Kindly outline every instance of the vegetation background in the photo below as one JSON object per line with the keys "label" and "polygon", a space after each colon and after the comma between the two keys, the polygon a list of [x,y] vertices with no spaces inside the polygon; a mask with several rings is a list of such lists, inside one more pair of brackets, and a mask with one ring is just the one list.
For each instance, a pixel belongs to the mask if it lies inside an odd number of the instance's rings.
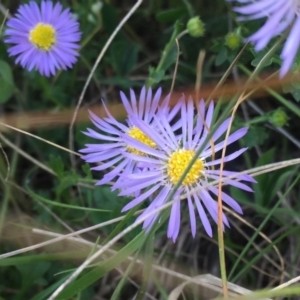
{"label": "vegetation background", "polygon": [[[19,6],[28,1],[2,0],[0,4],[1,11],[0,78],[0,254],[27,248],[16,255],[0,259],[0,300],[44,300],[91,254],[135,220],[131,213],[120,223],[113,223],[116,218],[123,216],[120,211],[128,199],[119,197],[106,186],[93,186],[101,174],[92,172],[76,153],[92,140],[81,133],[85,128],[92,126],[88,119],[88,108],[103,116],[101,98],[107,103],[119,119],[126,117],[116,107],[120,102],[119,91],[129,92],[130,87],[138,93],[144,84],[155,88],[162,87],[165,94],[169,92],[175,77],[174,92],[193,93],[201,74],[201,92],[207,97],[226,73],[226,93],[220,88],[215,91],[214,101],[236,101],[238,92],[263,58],[262,77],[251,88],[261,87],[242,104],[235,117],[234,128],[249,126],[249,133],[234,147],[247,146],[249,150],[242,158],[226,165],[229,169],[239,171],[299,157],[300,86],[293,78],[298,75],[297,63],[289,78],[281,84],[277,72],[281,63],[277,52],[266,57],[269,48],[255,54],[251,45],[244,46],[243,39],[260,26],[260,21],[238,23],[228,4],[223,0],[208,1],[198,0],[144,0],[110,44],[87,87],[75,125],[71,125],[74,111],[88,77],[99,54],[122,19],[131,9],[136,2],[131,0],[62,0],[63,7],[69,7],[80,23],[82,37],[79,61],[72,70],[60,72],[54,77],[46,78],[35,72],[29,72],[14,64],[13,58],[8,57],[7,48],[3,41],[6,13],[14,14]],[[191,237],[187,212],[183,212],[183,220],[180,234],[176,244],[166,238],[166,226],[162,226],[156,234],[145,241],[140,237],[141,227],[136,228],[127,234],[98,260],[97,264],[85,270],[79,278],[64,291],[58,299],[206,299],[211,297],[211,287],[195,284],[185,289],[179,285],[193,277],[196,282],[201,274],[211,274],[220,278],[218,245],[216,231],[213,239],[208,238],[200,225],[195,240]],[[228,281],[252,290],[275,287],[298,276],[300,271],[299,252],[300,247],[299,166],[294,165],[257,176],[253,194],[246,194],[233,188],[229,192],[243,206],[244,214],[241,218],[229,214],[231,228],[224,233]],[[55,237],[110,221],[112,224],[36,249],[31,247]],[[199,15],[206,27],[202,37],[193,37],[185,31],[188,20]],[[274,76],[268,88],[259,84],[268,76]],[[235,48],[230,43],[228,34],[233,34],[238,38]],[[181,35],[177,46],[174,38]],[[178,58],[178,70],[174,72]]]}

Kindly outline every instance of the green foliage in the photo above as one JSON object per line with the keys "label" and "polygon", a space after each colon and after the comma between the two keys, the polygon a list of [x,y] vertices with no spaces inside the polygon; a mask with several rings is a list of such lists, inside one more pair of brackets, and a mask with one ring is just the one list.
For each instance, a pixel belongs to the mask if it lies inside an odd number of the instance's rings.
{"label": "green foliage", "polygon": [[[3,131],[4,126],[0,126],[0,254],[32,246],[54,237],[46,234],[65,234],[93,226],[98,228],[83,234],[76,234],[58,245],[74,245],[74,251],[56,249],[56,244],[0,260],[0,300],[46,300],[59,287],[82,262],[134,223],[140,210],[149,205],[149,199],[125,214],[122,209],[132,198],[118,196],[119,190],[111,191],[111,185],[95,186],[107,170],[95,173],[90,167],[97,165],[84,163],[80,157],[64,150],[69,149],[76,152],[86,144],[99,142],[81,134],[87,127],[95,128],[88,119],[86,110],[95,105],[101,106],[101,97],[109,107],[120,104],[119,89],[128,94],[128,89],[146,85],[153,88],[162,87],[164,95],[170,90],[171,84],[175,78],[174,92],[185,90],[194,92],[196,80],[201,77],[200,99],[207,86],[229,86],[229,95],[215,93],[214,97],[219,115],[227,109],[227,117],[232,111],[226,103],[233,106],[241,94],[235,94],[244,78],[250,83],[261,82],[260,75],[264,72],[275,77],[281,62],[278,50],[271,54],[272,43],[258,54],[250,43],[242,51],[244,40],[260,27],[259,21],[239,23],[231,12],[229,3],[223,0],[209,1],[184,0],[144,1],[128,20],[113,40],[93,75],[81,103],[82,110],[76,118],[77,123],[70,129],[71,119],[87,79],[97,58],[114,31],[135,1],[62,0],[63,7],[69,7],[80,22],[82,36],[79,60],[72,69],[60,72],[55,77],[45,78],[35,71],[28,72],[14,63],[14,58],[8,56],[2,27],[0,49],[0,92],[1,122],[29,132]],[[151,287],[151,297],[168,299],[171,289],[182,283],[164,271],[184,276],[215,272],[218,267],[217,249],[211,239],[203,238],[204,232],[203,225],[198,221],[196,239],[191,238],[188,205],[183,198],[182,203],[180,241],[173,245],[166,237],[170,208],[161,213],[155,226],[147,233],[138,225],[114,244],[80,274],[57,298],[84,300],[97,298],[108,299],[142,299],[147,296],[147,287]],[[244,212],[243,219],[253,225],[254,229],[228,214],[231,228],[226,228],[224,240],[227,251],[226,266],[230,280],[237,281],[245,287],[256,288],[275,287],[274,280],[284,275],[287,279],[297,272],[299,240],[297,235],[299,231],[298,166],[291,166],[257,175],[252,185],[253,194],[224,185],[224,191],[240,203]],[[293,78],[282,86],[285,96],[281,95],[281,86],[263,88],[256,98],[250,94],[244,102],[244,109],[237,111],[231,132],[245,126],[249,127],[247,135],[228,147],[228,153],[236,147],[249,147],[248,151],[236,161],[226,163],[224,167],[234,171],[241,171],[299,157],[298,131],[300,114],[299,55],[292,69]],[[3,0],[0,6],[14,14],[20,1]],[[197,65],[200,51],[205,52],[202,69]],[[280,263],[279,252],[288,266],[283,270],[276,266]],[[192,295],[187,292],[186,299],[199,299],[196,288]],[[247,103],[249,98],[260,109],[256,110]],[[170,286],[160,279],[169,276]],[[159,267],[160,273],[152,272],[155,265]],[[41,137],[44,141],[34,139],[31,135]],[[262,232],[272,240],[263,239]],[[238,58],[237,66],[230,65]],[[38,234],[36,229],[45,230]],[[1,14],[1,24],[5,20]],[[215,232],[217,226],[212,222]]]}
{"label": "green foliage", "polygon": [[288,83],[282,86],[284,87],[282,88],[284,93],[289,93],[293,96],[294,100],[296,100],[298,103],[300,100],[300,87],[299,80],[297,80],[298,72],[297,72],[294,77],[294,81],[290,82],[292,83]]}
{"label": "green foliage", "polygon": [[131,241],[114,255],[110,258],[100,263],[94,268],[90,271],[86,272],[83,276],[72,283],[59,295],[58,299],[62,300],[67,298],[67,299],[75,295],[82,290],[83,290],[91,284],[102,277],[108,272],[118,266],[118,265],[129,258],[127,257],[133,253],[142,246],[146,239],[146,235],[142,232],[138,235]]}
{"label": "green foliage", "polygon": [[167,23],[175,23],[177,19],[181,18],[181,16],[185,14],[186,10],[186,9],[182,7],[177,7],[179,8],[172,8],[160,11],[156,14],[156,20],[160,22]]}
{"label": "green foliage", "polygon": [[6,102],[12,97],[15,92],[15,88],[13,76],[12,71],[9,64],[8,64],[4,61],[0,60],[0,92],[1,90],[0,97],[0,104],[4,104]]}
{"label": "green foliage", "polygon": [[244,144],[246,147],[250,147],[251,148],[258,145],[262,145],[266,140],[268,137],[268,130],[265,128],[261,126],[257,125],[251,125],[248,130],[247,135],[243,138]]}
{"label": "green foliage", "polygon": [[[267,54],[270,49],[266,49],[261,51],[257,54],[254,50],[251,50],[252,53],[255,58],[252,60],[251,65],[255,67],[257,67],[260,62],[265,55]],[[269,66],[276,61],[274,57],[273,56],[264,61],[266,62],[264,64],[265,67]]]}
{"label": "green foliage", "polygon": [[137,62],[137,58],[140,50],[140,46],[125,40],[121,40],[116,42],[115,42],[110,49],[110,56],[112,64],[117,76],[124,77],[130,73]]}

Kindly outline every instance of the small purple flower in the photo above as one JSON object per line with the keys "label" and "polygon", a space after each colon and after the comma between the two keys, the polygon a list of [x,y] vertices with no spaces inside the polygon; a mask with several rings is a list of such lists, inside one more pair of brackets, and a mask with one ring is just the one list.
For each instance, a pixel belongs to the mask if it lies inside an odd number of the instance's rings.
{"label": "small purple flower", "polygon": [[[101,180],[97,182],[97,185],[105,184],[120,176],[121,173],[126,174],[137,173],[141,171],[139,168],[136,168],[137,163],[123,154],[127,152],[141,156],[146,155],[141,151],[134,148],[129,145],[123,140],[122,135],[127,135],[132,138],[141,142],[151,148],[156,148],[156,143],[135,126],[131,123],[131,118],[142,120],[150,126],[153,122],[153,118],[158,110],[168,113],[169,117],[174,117],[179,108],[175,108],[169,113],[168,103],[170,98],[168,95],[159,106],[162,90],[160,87],[152,98],[152,88],[147,89],[143,86],[138,101],[133,90],[130,90],[130,102],[122,91],[120,94],[121,99],[128,115],[128,119],[125,124],[117,121],[110,113],[103,102],[103,106],[109,118],[101,119],[91,112],[90,113],[91,120],[96,127],[102,132],[100,133],[88,128],[84,133],[88,136],[101,141],[101,143],[93,144],[87,144],[85,149],[79,151],[86,154],[82,158],[89,163],[102,163],[95,167],[91,170],[103,171],[108,169],[114,167],[111,171],[107,172]],[[154,131],[156,129],[151,127]]]}
{"label": "small purple flower", "polygon": [[41,6],[39,7],[36,2],[32,1],[19,7],[17,14],[7,22],[8,29],[5,32],[5,42],[12,45],[8,50],[10,56],[17,56],[16,63],[20,63],[23,67],[30,71],[34,69],[38,70],[40,74],[48,77],[55,74],[57,70],[71,68],[77,60],[79,44],[81,34],[79,30],[79,24],[72,16],[69,9],[64,10],[60,2],[53,5],[52,1],[41,1]]}
{"label": "small purple flower", "polygon": [[291,28],[286,42],[281,53],[281,57],[283,61],[280,71],[280,77],[285,76],[291,67],[300,46],[300,37],[299,33],[300,25],[300,2],[297,0],[236,0],[244,6],[234,8],[235,11],[244,16],[239,18],[241,20],[267,18],[267,20],[261,28],[247,39],[255,45],[255,50],[259,51],[265,48],[271,39],[281,34],[291,25]]}
{"label": "small purple flower", "polygon": [[[204,101],[202,99],[197,107],[198,113],[197,121],[194,123],[194,104],[191,98],[186,103],[184,97],[179,100],[181,107],[180,127],[183,133],[176,137],[165,114],[160,114],[154,117],[158,131],[153,131],[149,125],[139,119],[135,119],[134,124],[157,145],[156,150],[126,135],[122,138],[132,147],[148,155],[143,157],[133,153],[124,153],[128,158],[139,162],[148,167],[142,172],[137,174],[126,173],[124,179],[114,186],[121,189],[120,195],[130,195],[134,194],[139,195],[124,207],[122,211],[127,211],[152,196],[151,202],[147,209],[140,215],[138,219],[142,218],[165,203],[172,189],[177,183],[197,151],[203,146],[203,150],[187,174],[176,193],[174,199],[181,197],[186,197],[189,211],[191,231],[194,238],[196,233],[196,210],[208,235],[212,237],[212,230],[206,210],[217,224],[218,206],[213,197],[218,197],[218,189],[214,185],[202,190],[211,180],[218,180],[221,172],[214,168],[222,163],[222,159],[215,159],[214,154],[225,148],[225,140],[217,142],[228,128],[230,118],[226,120],[216,129],[209,142],[204,143],[211,128],[215,103],[211,102],[206,112]],[[180,214],[181,200],[173,203],[170,215],[167,234],[175,243],[180,227]],[[238,176],[238,180],[227,178],[237,173],[224,170],[222,173],[224,184],[233,186],[250,192],[252,189],[240,181],[255,182],[253,178],[247,174]],[[242,213],[242,209],[236,201],[227,194],[222,191],[222,200],[230,207],[238,213]],[[238,140],[246,134],[248,128],[243,128],[229,135],[226,146]],[[158,214],[154,214],[144,221],[143,227],[148,231],[158,218]],[[224,157],[224,162],[231,161],[243,153],[248,148],[243,148]],[[223,214],[223,223],[229,227],[227,217]]]}

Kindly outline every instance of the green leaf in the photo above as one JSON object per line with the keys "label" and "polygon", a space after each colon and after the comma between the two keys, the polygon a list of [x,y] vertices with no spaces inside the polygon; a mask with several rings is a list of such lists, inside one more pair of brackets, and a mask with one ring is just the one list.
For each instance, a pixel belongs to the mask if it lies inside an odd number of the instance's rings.
{"label": "green leaf", "polygon": [[138,257],[139,251],[138,251],[128,267],[127,268],[125,272],[125,273],[122,274],[122,278],[115,289],[114,290],[113,294],[110,299],[112,300],[116,300],[121,299],[120,294],[126,282],[128,277],[129,277],[130,273],[132,273],[133,268],[136,267],[136,261]]}
{"label": "green leaf", "polygon": [[114,255],[108,259],[100,263],[97,267],[83,275],[82,277],[74,281],[68,285],[56,299],[61,300],[69,299],[89,286],[115,268],[119,265],[124,261],[128,259],[128,255],[129,256],[142,246],[145,241],[147,237],[143,231],[139,234],[130,242]]}
{"label": "green leaf", "polygon": [[[256,53],[254,49],[251,49],[251,51],[255,58],[252,60],[251,65],[255,67],[259,66],[258,65],[261,61],[264,56],[268,53],[270,49],[265,49],[261,51],[258,53]],[[266,67],[274,63],[280,64],[281,60],[279,56],[275,54],[271,57],[268,57],[270,58],[264,60],[264,67]]]}
{"label": "green leaf", "polygon": [[91,179],[91,181],[93,177],[92,176],[91,169],[89,168],[91,168],[89,164],[84,164],[83,166],[82,164],[82,169],[85,174],[87,178],[87,179]]}
{"label": "green leaf", "polygon": [[65,175],[60,177],[60,180],[58,185],[56,188],[56,197],[58,200],[63,192],[64,191],[70,187],[73,186],[77,185],[77,184],[79,180],[79,176],[75,173],[70,173],[72,174],[65,174]]}
{"label": "green leaf", "polygon": [[[288,180],[295,172],[295,168],[292,167],[282,170],[273,171],[272,173],[262,174],[256,177],[257,183],[253,185],[255,199],[255,203],[264,207],[270,207],[270,205],[276,196],[276,193],[281,190],[284,185]],[[268,151],[262,154],[259,159],[256,165],[257,167],[269,164],[274,161],[275,152],[275,148],[273,148]]]}
{"label": "green leaf", "polygon": [[15,92],[15,88],[14,84],[13,75],[10,66],[4,61],[0,60],[0,103],[4,103],[8,101],[12,96]]}
{"label": "green leaf", "polygon": [[22,299],[26,298],[25,296],[28,291],[28,290],[32,289],[32,286],[38,283],[39,280],[43,278],[44,274],[48,271],[51,265],[50,262],[41,262],[37,263],[24,265],[17,265],[16,267],[19,271],[21,275],[21,287],[19,291],[18,292],[18,297],[15,299]]}
{"label": "green leaf", "polygon": [[[132,209],[124,215],[125,214],[121,212],[123,207],[129,202],[131,198],[122,197],[118,196],[118,191],[111,191],[110,186],[99,186],[91,191],[92,196],[89,202],[89,207],[101,207],[101,208],[109,211],[109,213],[100,214],[97,212],[90,212],[89,215],[91,220],[93,224],[98,224],[103,222],[108,221],[121,216],[124,216],[124,219],[118,225],[114,224],[106,226],[106,227],[102,229],[106,232],[109,237],[111,237],[120,231],[124,227],[126,227],[132,224],[133,220],[132,215],[133,215]],[[138,227],[131,231],[127,236],[126,234],[125,241],[130,240],[134,237],[140,232],[140,228]],[[135,207],[133,211],[137,210]]]}
{"label": "green leaf", "polygon": [[280,191],[287,182],[288,182],[292,175],[294,175],[296,170],[296,167],[292,167],[292,168],[285,169],[284,173],[280,174],[281,170],[278,171],[280,172],[273,173],[273,175],[275,178],[276,182],[272,181],[270,183],[273,188],[270,196],[271,199],[274,198],[278,191]]}
{"label": "green leaf", "polygon": [[227,53],[228,51],[226,47],[224,46],[223,46],[220,51],[216,57],[215,64],[217,66],[219,66],[224,63],[227,59]]}
{"label": "green leaf", "polygon": [[57,281],[52,285],[45,289],[43,289],[43,291],[37,294],[32,298],[29,300],[44,300],[54,292],[67,278],[67,276],[64,277]]}
{"label": "green leaf", "polygon": [[130,73],[137,61],[139,50],[140,52],[140,46],[131,42],[127,40],[118,40],[120,41],[116,41],[111,45],[110,49],[110,53],[111,63],[113,66],[118,76],[122,77]]}
{"label": "green leaf", "polygon": [[75,260],[82,259],[87,256],[87,251],[85,250],[81,250],[83,251],[62,252],[47,254],[31,255],[5,258],[0,260],[0,267],[15,266],[29,264],[37,264],[41,262],[54,261],[60,260],[65,262],[71,260]]}
{"label": "green leaf", "polygon": [[295,100],[298,102],[300,101],[300,89],[295,89],[294,87],[294,89],[290,91],[290,92]]}
{"label": "green leaf", "polygon": [[147,234],[149,234],[149,235],[147,240],[145,244],[144,263],[143,265],[142,284],[141,282],[140,288],[136,297],[136,300],[142,300],[144,299],[148,284],[149,283],[152,271],[153,258],[154,254],[154,244],[155,234],[156,233],[152,232]]}
{"label": "green leaf", "polygon": [[36,280],[43,276],[50,267],[50,262],[44,261],[46,262],[40,262],[31,264],[21,265],[16,265],[16,267],[19,271],[21,273],[22,279],[22,285],[25,286],[29,286],[33,284]]}
{"label": "green leaf", "polygon": [[29,188],[28,184],[26,184],[26,190],[30,196],[37,200],[49,205],[54,206],[72,209],[87,211],[96,212],[109,212],[109,210],[98,209],[85,207],[78,206],[60,203],[55,201],[49,200],[35,193]]}
{"label": "green leaf", "polygon": [[172,8],[167,10],[159,11],[156,15],[156,17],[157,21],[162,22],[170,22],[174,23],[177,20],[184,14],[186,13],[186,9],[184,8]]}
{"label": "green leaf", "polygon": [[110,36],[113,32],[119,23],[118,16],[116,9],[107,1],[103,1],[102,12],[101,17],[102,15],[103,25],[103,26]]}
{"label": "green leaf", "polygon": [[165,60],[163,62],[161,66],[161,68],[163,71],[167,71],[169,68],[170,67],[176,62],[178,53],[178,49],[176,45],[177,44],[174,44],[169,51],[168,55],[167,55]]}
{"label": "green leaf", "polygon": [[57,177],[62,177],[64,174],[64,164],[62,158],[59,156],[55,156],[51,154],[50,157],[49,165],[52,170],[59,176]]}
{"label": "green leaf", "polygon": [[248,130],[247,135],[246,134],[243,138],[243,141],[245,146],[250,148],[256,146],[256,145],[260,145],[268,138],[268,134],[267,130],[263,127],[261,126],[251,125]]}
{"label": "green leaf", "polygon": [[162,71],[157,71],[155,68],[151,67],[149,69],[149,76],[154,83],[158,83],[161,82],[165,75],[165,71],[161,70]]}
{"label": "green leaf", "polygon": [[116,226],[114,228],[109,234],[106,239],[105,239],[103,243],[105,244],[107,242],[120,232],[122,231],[125,226],[129,224],[129,221],[133,216],[138,209],[140,209],[141,204],[138,205],[127,212],[122,221]]}
{"label": "green leaf", "polygon": [[12,72],[10,66],[4,61],[0,60],[0,74],[1,76],[5,81],[13,86],[14,84],[14,82]]}
{"label": "green leaf", "polygon": [[298,102],[300,101],[300,85],[298,81],[296,81],[289,84],[287,84],[282,87],[284,93],[291,93],[294,99]]}
{"label": "green leaf", "polygon": [[[268,185],[268,180],[270,176],[270,174],[266,173],[268,174],[263,174],[256,177],[257,182],[258,183],[253,185],[254,193],[257,203],[262,205],[263,200],[266,193],[269,194]],[[268,151],[262,154],[258,160],[255,166],[257,167],[269,164],[269,163],[273,162],[274,155],[275,153],[275,149],[273,148]]]}

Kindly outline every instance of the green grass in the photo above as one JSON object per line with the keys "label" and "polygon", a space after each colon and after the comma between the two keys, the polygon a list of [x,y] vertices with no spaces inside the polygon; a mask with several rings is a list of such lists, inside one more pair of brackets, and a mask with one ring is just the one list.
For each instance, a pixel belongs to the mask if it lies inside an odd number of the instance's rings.
{"label": "green grass", "polygon": [[[294,81],[283,86],[267,87],[257,96],[250,95],[239,105],[232,126],[232,131],[248,125],[249,133],[227,152],[243,147],[250,147],[242,158],[226,165],[226,169],[254,174],[257,184],[253,184],[254,194],[224,186],[224,190],[239,202],[245,212],[241,217],[226,211],[231,226],[217,239],[217,225],[213,224],[214,234],[212,239],[208,237],[199,221],[195,239],[191,237],[187,205],[182,198],[181,225],[179,236],[175,244],[166,236],[168,218],[173,194],[162,209],[161,218],[147,235],[134,220],[144,204],[125,214],[120,211],[130,199],[110,190],[110,185],[94,186],[102,173],[92,171],[80,158],[79,150],[92,141],[81,132],[92,126],[86,112],[95,105],[102,106],[101,98],[111,109],[120,103],[119,90],[128,94],[131,87],[138,92],[142,86],[162,87],[164,95],[169,92],[174,80],[174,91],[194,92],[197,78],[201,75],[200,95],[210,85],[210,94],[218,95],[218,113],[214,116],[217,121],[228,118],[242,93],[235,93],[239,82],[262,82],[262,74],[278,76],[277,72],[280,65],[278,47],[283,40],[276,41],[262,53],[255,53],[251,45],[232,50],[225,45],[225,35],[238,25],[244,38],[259,24],[255,22],[248,28],[246,23],[237,23],[224,0],[213,1],[179,0],[134,2],[130,1],[103,1],[97,6],[94,0],[61,1],[64,7],[69,7],[79,20],[82,33],[80,56],[74,68],[58,73],[55,77],[45,78],[36,73],[23,70],[7,53],[7,46],[3,41],[7,8],[13,15],[21,1],[3,0],[0,4],[1,41],[0,46],[0,300],[89,299],[164,299],[212,299],[222,292],[221,282],[201,274],[211,274],[229,281],[254,292],[251,299],[282,297],[295,300],[300,291],[298,286],[279,287],[285,282],[297,281],[300,243],[298,238],[300,229],[299,178],[299,87]],[[197,38],[191,37],[185,30],[187,21],[198,14],[205,24],[205,36]],[[288,122],[280,129],[273,126],[271,115],[282,108],[288,117]],[[221,91],[224,84],[229,84],[234,92],[223,96]],[[197,65],[200,50],[205,51],[202,70]],[[124,122],[126,117],[118,110],[114,110],[118,119]],[[229,296],[233,295],[238,287],[228,284]],[[220,271],[220,249],[226,259]],[[84,111],[76,118],[79,107]],[[213,283],[217,292],[211,293]],[[58,296],[59,286],[64,288]],[[62,115],[65,110],[71,113]],[[237,299],[249,299],[245,296]]]}

